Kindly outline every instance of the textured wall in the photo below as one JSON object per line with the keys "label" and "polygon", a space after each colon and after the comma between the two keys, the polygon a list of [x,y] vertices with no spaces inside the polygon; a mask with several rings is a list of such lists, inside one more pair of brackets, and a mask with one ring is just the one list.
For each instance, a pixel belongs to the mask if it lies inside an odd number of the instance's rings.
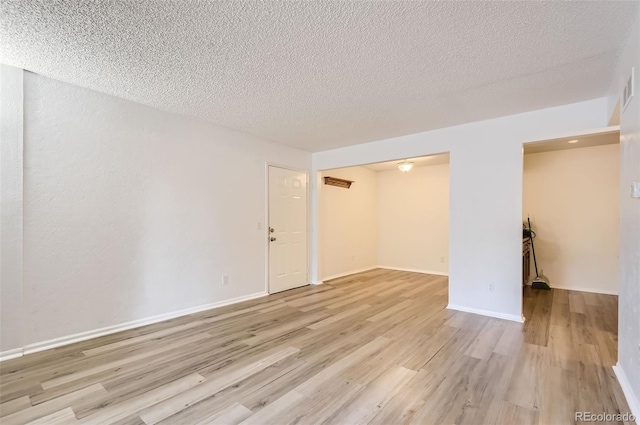
{"label": "textured wall", "polygon": [[[24,245],[27,344],[260,292],[265,290],[265,160],[301,169],[310,169],[310,154],[208,124],[25,72]],[[229,274],[230,285],[221,286],[221,274]]]}
{"label": "textured wall", "polygon": [[630,75],[632,67],[635,67],[635,96],[625,110],[621,111],[620,124],[620,249],[619,272],[619,340],[618,362],[629,382],[634,395],[627,394],[627,398],[634,397],[634,401],[629,400],[630,404],[635,403],[635,415],[640,417],[640,200],[629,197],[629,189],[631,182],[640,182],[640,11],[636,15],[636,22],[630,34],[624,51],[620,58],[617,71],[613,78],[609,104],[610,111],[621,96],[622,88]]}
{"label": "textured wall", "polygon": [[419,271],[448,274],[449,240],[449,164],[416,167],[406,174],[396,169],[378,172],[378,264],[384,267],[409,269]]}
{"label": "textured wall", "polygon": [[346,189],[322,184],[320,188],[320,210],[321,228],[320,235],[322,241],[320,247],[322,272],[321,279],[325,280],[334,276],[342,275],[377,266],[378,229],[377,214],[377,172],[361,167],[352,167],[348,168],[325,171],[322,176],[330,176],[355,181],[350,189]]}
{"label": "textured wall", "polygon": [[22,344],[22,317],[23,253],[23,172],[22,168],[23,156],[23,71],[0,63],[0,189],[0,329],[0,352],[6,352],[20,348]]}

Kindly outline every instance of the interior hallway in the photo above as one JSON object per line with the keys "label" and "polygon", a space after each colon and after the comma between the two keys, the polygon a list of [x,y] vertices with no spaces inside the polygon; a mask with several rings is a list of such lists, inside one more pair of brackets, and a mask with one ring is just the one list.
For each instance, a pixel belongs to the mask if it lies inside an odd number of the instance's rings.
{"label": "interior hallway", "polygon": [[524,297],[525,324],[447,310],[447,277],[378,269],[313,286],[309,286],[15,359],[1,363],[1,423],[19,424],[47,417],[50,423],[186,424],[237,423],[313,424],[317,423],[522,424],[573,423],[574,412],[613,413],[630,411],[611,368],[617,357],[617,297],[561,290],[535,291],[526,287]]}

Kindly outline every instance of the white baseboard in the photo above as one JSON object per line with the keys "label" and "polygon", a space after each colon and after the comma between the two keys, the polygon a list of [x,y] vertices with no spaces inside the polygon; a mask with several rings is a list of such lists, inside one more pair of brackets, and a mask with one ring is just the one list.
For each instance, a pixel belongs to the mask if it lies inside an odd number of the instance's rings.
{"label": "white baseboard", "polygon": [[614,291],[597,289],[577,287],[567,287],[561,286],[551,285],[552,289],[558,289],[574,291],[593,293],[599,294],[612,295],[618,295],[618,291]]}
{"label": "white baseboard", "polygon": [[615,374],[621,387],[632,414],[635,416],[637,421],[640,416],[640,400],[633,390],[620,363],[618,363],[612,368]]}
{"label": "white baseboard", "polygon": [[455,310],[470,313],[476,314],[507,320],[524,323],[525,319],[522,315],[514,315],[485,310],[456,305],[448,304],[446,308],[451,310]]}
{"label": "white baseboard", "polygon": [[446,272],[434,271],[419,269],[404,268],[398,267],[387,266],[379,265],[378,268],[401,271],[412,272],[417,273],[428,274],[444,276],[450,275]]}
{"label": "white baseboard", "polygon": [[368,267],[354,270],[329,276],[326,276],[322,278],[322,282],[327,282],[327,281],[343,277],[354,274],[360,273],[378,268],[378,266],[374,266],[372,267]]}
{"label": "white baseboard", "polygon": [[22,348],[17,348],[15,349],[7,350],[0,352],[0,362],[3,361],[12,359],[17,358],[22,356]]}
{"label": "white baseboard", "polygon": [[321,285],[325,282],[323,281],[314,281],[316,282],[311,282],[311,285]]}
{"label": "white baseboard", "polygon": [[415,269],[403,268],[388,266],[382,266],[378,265],[378,266],[364,268],[350,271],[329,276],[323,277],[322,280],[317,283],[314,282],[313,284],[320,284],[327,281],[347,276],[354,274],[360,273],[378,268],[390,270],[404,271],[411,272],[444,276],[448,276],[448,273],[437,271],[421,270]]}
{"label": "white baseboard", "polygon": [[24,355],[42,351],[115,333],[155,323],[212,309],[258,298],[268,295],[266,291],[251,294],[221,301],[198,306],[163,314],[106,327],[35,343],[27,345],[21,348],[0,353],[0,361],[6,360]]}

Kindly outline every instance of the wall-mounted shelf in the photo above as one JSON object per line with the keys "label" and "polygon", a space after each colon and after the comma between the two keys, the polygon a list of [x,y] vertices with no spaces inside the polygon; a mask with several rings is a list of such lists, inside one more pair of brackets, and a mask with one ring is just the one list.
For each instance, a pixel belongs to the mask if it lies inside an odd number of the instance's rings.
{"label": "wall-mounted shelf", "polygon": [[354,181],[347,180],[333,177],[325,176],[324,179],[325,185],[330,185],[344,188],[349,189],[351,185]]}

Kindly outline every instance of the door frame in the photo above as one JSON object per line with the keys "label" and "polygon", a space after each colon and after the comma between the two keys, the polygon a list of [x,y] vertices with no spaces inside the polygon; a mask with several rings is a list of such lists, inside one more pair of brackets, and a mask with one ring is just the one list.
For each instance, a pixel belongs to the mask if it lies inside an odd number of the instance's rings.
{"label": "door frame", "polygon": [[310,267],[311,263],[310,252],[310,191],[310,187],[311,183],[309,177],[309,171],[288,166],[277,163],[266,161],[264,170],[265,174],[265,210],[263,230],[265,253],[265,293],[270,294],[269,275],[270,260],[269,227],[269,168],[274,167],[305,174],[307,180],[306,189],[306,254],[307,258],[306,277],[306,285],[310,285]]}

